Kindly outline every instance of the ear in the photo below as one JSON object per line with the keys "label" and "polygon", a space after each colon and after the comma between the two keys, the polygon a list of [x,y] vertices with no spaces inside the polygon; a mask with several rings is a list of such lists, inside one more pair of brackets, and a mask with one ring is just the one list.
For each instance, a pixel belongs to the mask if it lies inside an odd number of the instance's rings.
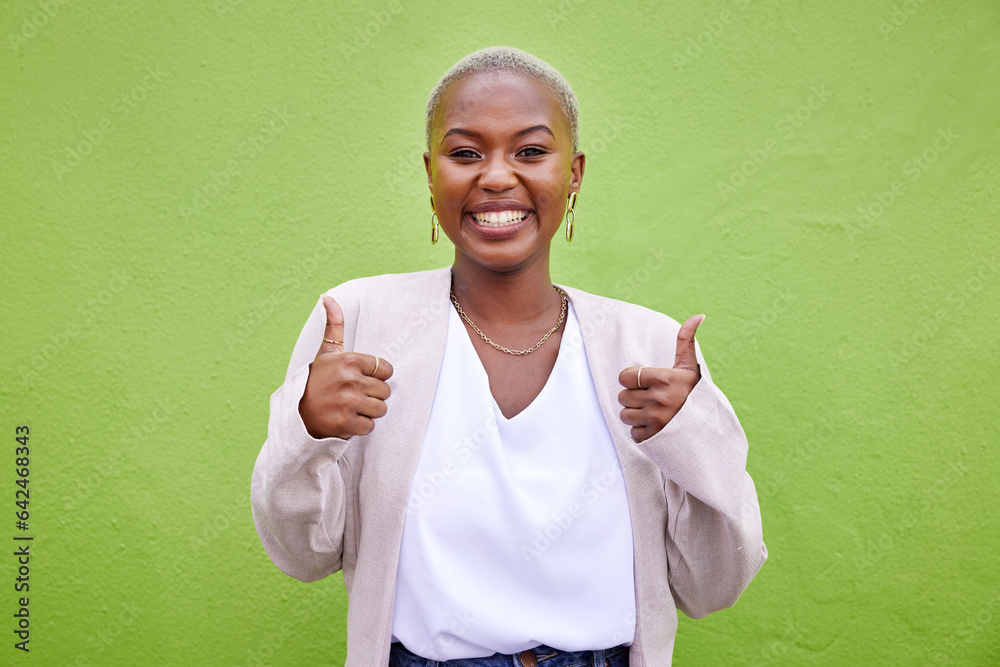
{"label": "ear", "polygon": [[430,152],[425,152],[423,155],[428,182],[428,186],[433,194],[433,182],[432,171],[431,156]]}
{"label": "ear", "polygon": [[571,175],[570,190],[577,193],[580,189],[585,168],[585,154],[582,152],[576,152],[573,157],[571,168]]}

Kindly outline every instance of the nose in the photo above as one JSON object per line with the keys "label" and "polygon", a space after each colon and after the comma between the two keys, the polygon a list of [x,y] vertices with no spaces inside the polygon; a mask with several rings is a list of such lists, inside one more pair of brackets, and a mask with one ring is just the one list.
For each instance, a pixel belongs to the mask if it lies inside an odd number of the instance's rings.
{"label": "nose", "polygon": [[503,191],[511,189],[517,186],[518,180],[514,167],[504,154],[493,154],[485,159],[478,183],[480,188],[491,191]]}

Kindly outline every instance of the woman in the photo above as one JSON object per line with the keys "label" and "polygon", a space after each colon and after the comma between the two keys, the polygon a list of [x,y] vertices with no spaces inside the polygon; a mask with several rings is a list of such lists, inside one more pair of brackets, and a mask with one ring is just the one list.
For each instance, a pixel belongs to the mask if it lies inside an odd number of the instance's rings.
{"label": "woman", "polygon": [[669,665],[679,609],[696,618],[733,604],[766,559],[755,489],[745,470],[747,443],[731,407],[709,377],[693,337],[704,316],[694,316],[681,325],[659,313],[550,282],[549,247],[565,216],[570,240],[586,159],[577,149],[577,102],[564,78],[549,65],[515,48],[490,48],[474,53],[456,64],[440,81],[428,100],[426,168],[432,208],[432,242],[442,229],[455,246],[455,261],[447,269],[355,279],[330,290],[317,305],[296,344],[285,382],[272,397],[268,436],[253,471],[253,517],[266,551],[281,570],[306,582],[342,570],[349,595],[347,665]]}

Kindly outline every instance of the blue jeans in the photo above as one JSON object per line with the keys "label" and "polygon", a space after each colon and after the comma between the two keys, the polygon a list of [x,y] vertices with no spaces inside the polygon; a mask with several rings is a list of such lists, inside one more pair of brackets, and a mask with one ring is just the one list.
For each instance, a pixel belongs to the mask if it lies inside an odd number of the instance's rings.
{"label": "blue jeans", "polygon": [[399,642],[393,642],[391,647],[389,667],[519,667],[536,664],[540,667],[628,667],[629,648],[623,645],[595,651],[563,652],[541,644],[530,651],[521,652],[525,654],[534,653],[535,663],[526,658],[523,662],[520,654],[495,654],[489,657],[473,658],[452,660],[444,662],[422,658],[409,651]]}

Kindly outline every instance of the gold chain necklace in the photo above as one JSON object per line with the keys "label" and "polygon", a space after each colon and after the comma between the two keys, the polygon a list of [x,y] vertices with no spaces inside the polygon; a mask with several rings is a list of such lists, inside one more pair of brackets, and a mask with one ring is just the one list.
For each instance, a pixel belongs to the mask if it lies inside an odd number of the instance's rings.
{"label": "gold chain necklace", "polygon": [[482,332],[464,311],[461,307],[453,291],[450,292],[451,300],[460,315],[479,335],[482,339],[498,350],[511,355],[524,356],[536,350],[549,339],[550,336],[563,324],[567,310],[567,297],[565,292],[553,285],[553,288],[561,295],[561,312],[556,325],[552,328],[542,337],[540,341],[530,348],[525,350],[512,350],[494,342]]}

